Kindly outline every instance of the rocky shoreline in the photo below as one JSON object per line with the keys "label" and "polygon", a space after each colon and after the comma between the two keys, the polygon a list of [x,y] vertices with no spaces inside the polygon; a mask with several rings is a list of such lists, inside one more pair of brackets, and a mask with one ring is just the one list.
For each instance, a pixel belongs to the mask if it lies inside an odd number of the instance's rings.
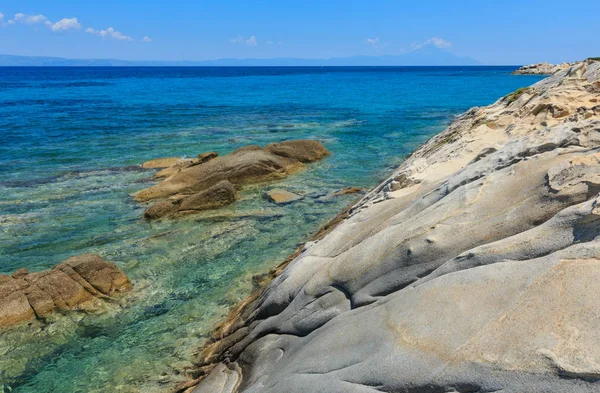
{"label": "rocky shoreline", "polygon": [[470,109],[445,130],[422,146],[389,178],[341,216],[322,235],[308,243],[268,276],[274,280],[239,306],[198,356],[198,367],[191,375],[196,378],[176,390],[196,393],[271,392],[481,392],[485,391],[590,392],[600,389],[599,294],[595,289],[600,271],[600,216],[596,205],[600,186],[600,62],[586,61],[571,66],[530,87],[508,95],[487,107]]}

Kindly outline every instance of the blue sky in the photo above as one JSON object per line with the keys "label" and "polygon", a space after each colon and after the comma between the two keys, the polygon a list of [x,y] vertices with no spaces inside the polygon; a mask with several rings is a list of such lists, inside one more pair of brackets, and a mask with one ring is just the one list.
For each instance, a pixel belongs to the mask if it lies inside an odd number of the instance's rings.
{"label": "blue sky", "polygon": [[553,0],[455,1],[350,0],[256,1],[151,1],[105,0],[98,2],[68,0],[58,1],[3,0],[0,4],[0,53],[5,54],[66,57],[71,58],[112,58],[130,60],[202,60],[222,58],[274,58],[279,57],[324,58],[358,55],[400,54],[423,45],[435,45],[461,56],[469,56],[485,64],[523,64],[541,61],[569,61],[600,55],[600,1],[585,0],[574,3]]}

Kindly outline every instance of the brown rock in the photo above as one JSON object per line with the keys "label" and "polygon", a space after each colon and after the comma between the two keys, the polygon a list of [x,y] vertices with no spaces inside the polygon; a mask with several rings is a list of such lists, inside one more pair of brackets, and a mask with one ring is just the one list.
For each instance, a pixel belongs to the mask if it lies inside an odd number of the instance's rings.
{"label": "brown rock", "polygon": [[151,220],[160,218],[164,217],[177,210],[177,206],[171,201],[162,201],[154,204],[149,208],[145,211],[144,215],[146,219],[150,219]]}
{"label": "brown rock", "polygon": [[127,290],[132,286],[126,276],[115,264],[105,261],[97,255],[87,254],[70,258],[52,269],[43,272],[29,273],[24,269],[20,269],[11,276],[5,275],[0,275],[0,328],[5,327],[36,318],[44,318],[51,314],[56,309],[64,311],[85,308],[94,308],[99,302],[99,298],[105,298],[117,292]]}
{"label": "brown rock", "polygon": [[359,193],[364,192],[364,189],[359,187],[348,187],[341,190],[339,190],[333,193],[333,196],[339,196],[343,195]]}
{"label": "brown rock", "polygon": [[272,189],[265,194],[265,197],[272,202],[279,204],[285,204],[293,202],[302,199],[302,196],[282,189]]}
{"label": "brown rock", "polygon": [[179,157],[162,157],[164,158],[159,158],[151,160],[144,162],[141,166],[145,168],[151,169],[166,168],[174,165],[183,160]]}
{"label": "brown rock", "polygon": [[223,180],[204,191],[188,196],[182,200],[178,207],[178,211],[205,210],[221,207],[234,202],[237,197],[237,193],[233,184],[226,180]]}
{"label": "brown rock", "polygon": [[199,164],[205,163],[217,157],[218,155],[218,153],[213,151],[214,152],[208,152],[200,154],[197,156],[197,160]]}
{"label": "brown rock", "polygon": [[35,315],[25,295],[21,290],[10,294],[0,300],[1,307],[0,308],[0,327],[9,326],[28,320],[35,318]]}
{"label": "brown rock", "polygon": [[265,149],[274,154],[280,156],[297,160],[303,163],[315,162],[329,155],[329,151],[319,142],[314,140],[291,140],[278,143],[269,144]]}
{"label": "brown rock", "polygon": [[303,163],[315,161],[329,154],[323,145],[316,141],[289,141],[269,145],[264,149],[258,146],[248,146],[237,150],[227,156],[217,157],[203,164],[181,169],[179,172],[169,177],[158,184],[135,194],[135,200],[142,201],[163,198],[178,194],[194,194],[206,190],[223,180],[227,180],[236,186],[284,177],[303,166]]}
{"label": "brown rock", "polygon": [[187,196],[175,202],[171,201],[161,201],[151,206],[145,213],[145,217],[152,220],[169,216],[171,217],[198,211],[213,209],[227,205],[234,202],[237,198],[237,193],[234,186],[228,181],[224,180],[211,187],[206,190]]}
{"label": "brown rock", "polygon": [[14,272],[12,275],[13,278],[22,278],[28,274],[30,274],[29,273],[28,269],[22,268]]}

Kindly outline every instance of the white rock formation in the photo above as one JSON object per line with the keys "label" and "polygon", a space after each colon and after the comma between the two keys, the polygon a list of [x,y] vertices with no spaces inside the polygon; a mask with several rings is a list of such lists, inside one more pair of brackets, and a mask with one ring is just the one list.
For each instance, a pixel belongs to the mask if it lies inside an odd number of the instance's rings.
{"label": "white rock formation", "polygon": [[513,74],[520,75],[518,74],[525,75],[529,74],[540,75],[551,75],[559,71],[568,68],[576,63],[568,63],[556,64],[556,65],[545,62],[533,64],[520,67],[519,69],[513,72]]}
{"label": "white rock formation", "polygon": [[221,331],[223,338],[204,349],[202,361],[219,365],[191,391],[195,393],[420,392],[600,392],[600,158],[600,62],[579,63],[487,107],[471,109],[417,151],[386,181],[366,196],[337,228],[295,258],[255,301],[249,303]]}

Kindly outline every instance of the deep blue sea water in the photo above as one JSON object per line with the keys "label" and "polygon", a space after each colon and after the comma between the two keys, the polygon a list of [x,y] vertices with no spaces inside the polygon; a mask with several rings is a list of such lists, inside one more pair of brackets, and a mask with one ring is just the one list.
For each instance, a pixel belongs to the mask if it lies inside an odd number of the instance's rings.
{"label": "deep blue sea water", "polygon": [[[373,187],[409,153],[443,128],[458,114],[475,105],[487,105],[502,96],[541,79],[537,76],[511,76],[512,67],[444,67],[208,68],[0,68],[0,273],[10,273],[23,266],[33,271],[46,269],[73,255],[92,252],[118,264],[134,282],[134,291],[99,315],[76,313],[53,316],[51,321],[0,332],[0,392],[160,392],[181,380],[193,353],[209,335],[216,322],[251,291],[251,275],[268,271],[357,196],[329,197],[331,192],[349,186]],[[241,146],[308,137],[321,140],[333,155],[278,183],[245,188],[240,201],[227,208],[174,221],[150,223],[140,219],[147,205],[135,203],[129,195],[152,184],[152,172],[137,166],[148,159],[166,156],[193,156],[213,149],[223,155]],[[287,206],[274,206],[263,199],[264,191],[274,187],[283,188],[305,195],[303,200]]]}

